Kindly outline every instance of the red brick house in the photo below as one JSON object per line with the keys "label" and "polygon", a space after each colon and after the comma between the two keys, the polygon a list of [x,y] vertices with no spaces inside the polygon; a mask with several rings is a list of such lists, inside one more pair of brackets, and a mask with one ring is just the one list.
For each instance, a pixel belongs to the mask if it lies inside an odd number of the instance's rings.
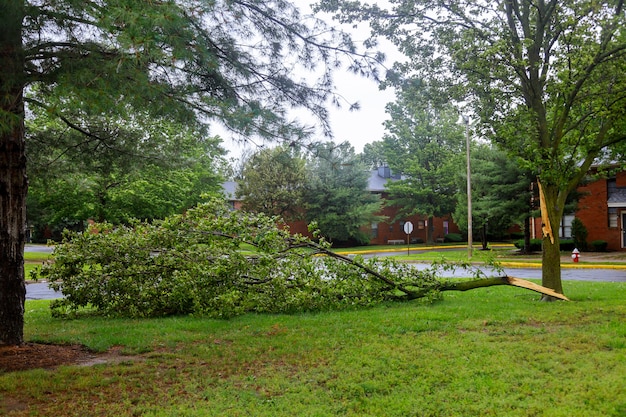
{"label": "red brick house", "polygon": [[[608,178],[595,180],[578,187],[577,191],[581,193],[576,212],[563,217],[559,231],[559,237],[571,238],[571,224],[574,217],[580,219],[588,233],[587,242],[590,243],[597,240],[607,241],[607,250],[616,251],[626,251],[626,170]],[[535,219],[534,228],[531,232],[532,237],[541,238],[541,219]]]}
{"label": "red brick house", "polygon": [[[412,221],[414,228],[410,236],[412,241],[421,241],[426,242],[428,221],[425,216],[416,215],[400,220],[394,221],[399,209],[398,207],[384,207],[381,214],[390,220],[384,222],[374,223],[366,227],[370,235],[370,245],[406,243],[407,236],[404,231],[404,225],[406,221]],[[380,167],[379,169],[371,171],[367,189],[372,193],[380,195],[383,200],[389,197],[384,185],[389,181],[399,180],[398,176],[392,176],[389,167]],[[447,233],[459,233],[459,228],[452,220],[451,216],[446,216],[442,218],[433,218],[432,235],[435,240],[442,241]],[[241,209],[241,201],[236,198],[236,188],[237,184],[234,180],[223,183],[224,193],[232,208]],[[308,235],[307,225],[305,221],[288,222],[290,232]]]}
{"label": "red brick house", "polygon": [[588,242],[599,240],[607,241],[607,250],[626,250],[626,236],[625,232],[626,220],[626,172],[619,172],[616,176],[597,180],[579,187],[578,189],[583,195],[579,202],[575,216],[581,220],[588,232]]}
{"label": "red brick house", "polygon": [[[371,244],[384,244],[406,242],[407,237],[404,231],[404,223],[409,220],[413,225],[413,231],[410,236],[413,241],[427,241],[427,236],[428,220],[426,216],[418,215],[409,216],[405,219],[394,221],[400,208],[398,207],[384,207],[381,214],[390,220],[386,222],[373,223],[370,228],[371,234]],[[375,170],[371,171],[368,186],[370,192],[380,195],[382,200],[386,200],[388,196],[385,186],[388,181],[397,181],[401,177],[392,175],[389,167],[382,166]],[[443,217],[437,217],[433,219],[432,230],[432,236],[435,241],[443,241],[443,238],[449,233],[459,233],[459,228],[453,221],[450,215]]]}

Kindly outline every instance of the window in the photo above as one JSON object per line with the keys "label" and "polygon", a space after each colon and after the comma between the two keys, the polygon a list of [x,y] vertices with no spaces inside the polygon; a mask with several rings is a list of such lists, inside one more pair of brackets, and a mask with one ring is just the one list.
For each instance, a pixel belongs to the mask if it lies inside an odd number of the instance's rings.
{"label": "window", "polygon": [[608,227],[611,228],[617,228],[618,226],[618,211],[616,207],[609,207],[608,210]]}
{"label": "window", "polygon": [[617,183],[615,178],[613,178],[607,180],[607,190],[608,196],[609,198],[614,195],[617,191]]}
{"label": "window", "polygon": [[448,221],[444,221],[443,224],[443,229],[444,235],[448,235],[449,233],[449,223]]}
{"label": "window", "polygon": [[569,215],[564,215],[561,221],[560,229],[560,233],[559,237],[562,238],[569,238],[572,236],[571,232],[571,228],[572,222],[575,217],[573,213]]}
{"label": "window", "polygon": [[378,238],[378,222],[372,222],[371,227],[371,237],[374,238]]}

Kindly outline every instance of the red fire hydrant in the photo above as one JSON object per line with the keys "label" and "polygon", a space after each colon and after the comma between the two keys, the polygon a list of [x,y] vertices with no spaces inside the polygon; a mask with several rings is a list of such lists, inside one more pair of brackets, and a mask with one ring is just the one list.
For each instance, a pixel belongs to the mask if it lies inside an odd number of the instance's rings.
{"label": "red fire hydrant", "polygon": [[578,263],[579,261],[580,253],[578,249],[576,248],[575,248],[572,253],[572,256],[573,262]]}

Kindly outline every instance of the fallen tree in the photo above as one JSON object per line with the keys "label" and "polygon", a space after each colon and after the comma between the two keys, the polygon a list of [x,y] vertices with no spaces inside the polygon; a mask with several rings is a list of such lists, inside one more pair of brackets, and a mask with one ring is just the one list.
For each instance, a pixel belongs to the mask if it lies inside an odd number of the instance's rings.
{"label": "fallen tree", "polygon": [[[437,288],[438,291],[466,291],[474,289],[500,285],[508,285],[527,289],[562,300],[569,301],[567,297],[553,290],[523,279],[509,276],[501,276],[499,277],[492,277],[478,278],[470,280],[456,281],[442,280]],[[348,257],[342,256],[316,244],[312,243],[312,247],[319,252],[352,264],[375,276],[379,279],[391,285],[395,283],[374,270]],[[425,296],[424,290],[412,291],[408,288],[402,287],[397,287],[406,295],[403,297],[409,300],[421,298]]]}
{"label": "fallen tree", "polygon": [[54,249],[54,262],[43,266],[34,277],[47,280],[54,289],[62,291],[65,297],[51,303],[53,314],[58,316],[86,311],[113,316],[144,317],[187,314],[228,317],[249,312],[286,313],[350,308],[373,305],[386,300],[405,301],[418,299],[433,300],[440,298],[443,291],[461,291],[495,285],[510,285],[526,288],[546,294],[549,290],[526,281],[510,277],[487,278],[477,269],[474,278],[460,281],[440,279],[442,269],[450,269],[450,265],[436,264],[425,270],[419,270],[409,264],[398,262],[392,258],[369,259],[345,256],[332,252],[328,243],[323,240],[315,241],[300,235],[290,235],[289,231],[278,228],[279,218],[230,210],[221,201],[212,200],[184,213],[155,223],[137,223],[126,226],[98,224],[86,232],[67,234],[63,242]]}

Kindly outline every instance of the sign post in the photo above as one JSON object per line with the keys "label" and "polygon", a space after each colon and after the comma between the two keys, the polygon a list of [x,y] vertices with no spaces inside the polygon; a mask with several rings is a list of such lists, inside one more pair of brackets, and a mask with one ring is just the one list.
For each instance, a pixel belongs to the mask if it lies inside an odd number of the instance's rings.
{"label": "sign post", "polygon": [[410,234],[411,234],[413,230],[413,226],[412,222],[408,221],[404,223],[404,232],[406,233],[407,237],[407,255],[411,254],[410,253]]}

